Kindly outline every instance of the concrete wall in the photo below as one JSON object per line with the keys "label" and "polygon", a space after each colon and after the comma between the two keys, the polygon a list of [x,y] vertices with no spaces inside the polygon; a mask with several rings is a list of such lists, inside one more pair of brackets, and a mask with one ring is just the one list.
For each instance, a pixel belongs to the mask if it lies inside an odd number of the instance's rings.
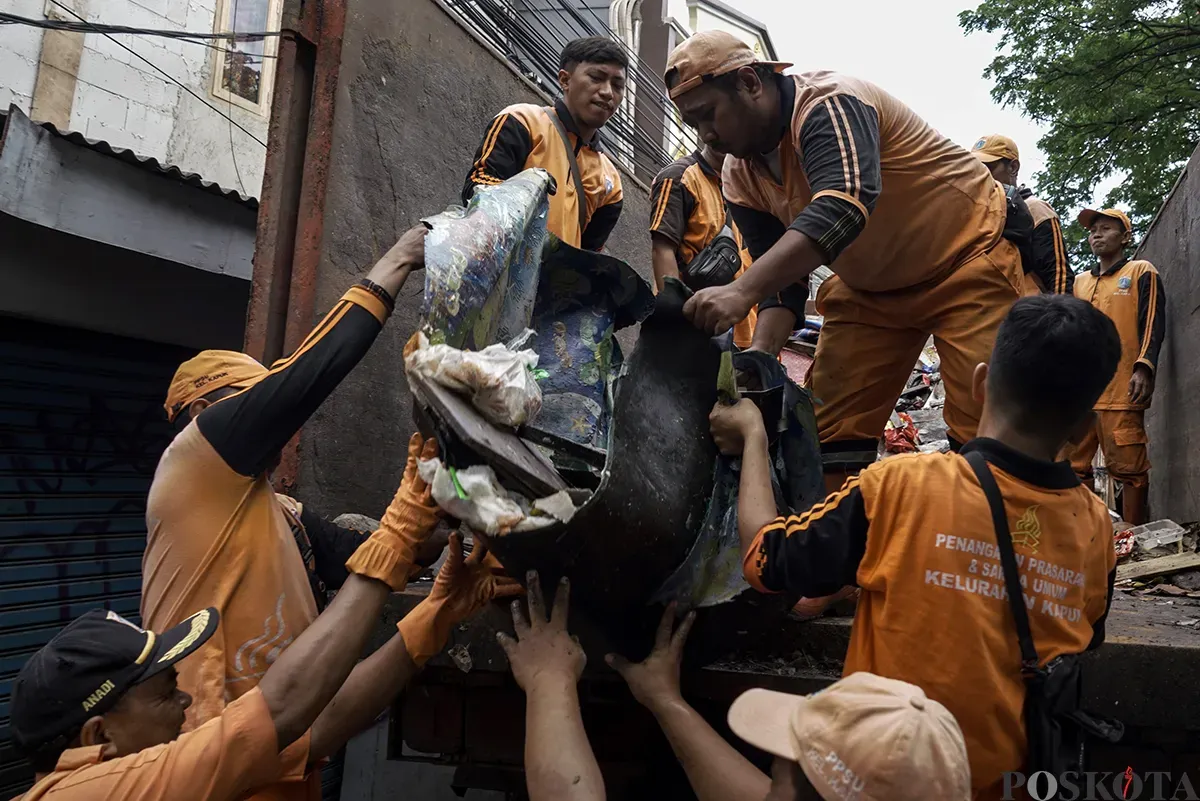
{"label": "concrete wall", "polygon": [[[481,45],[432,0],[350,0],[337,98],[328,193],[316,303],[318,314],[327,309],[412,223],[457,201],[472,158],[488,122],[502,107],[515,102],[545,102],[496,55]],[[297,495],[322,513],[358,511],[379,515],[384,510],[400,479],[411,422],[411,398],[403,375],[401,348],[418,324],[422,278],[418,275],[404,288],[396,312],[367,357],[305,427],[301,437]],[[608,247],[649,279],[649,206],[646,187],[626,174],[624,212]]]}
{"label": "concrete wall", "polygon": [[[150,36],[114,35],[117,43],[100,34],[74,35],[81,50],[74,53],[77,75],[55,75],[55,80],[66,85],[65,118],[54,119],[51,112],[32,114],[40,64],[51,57],[46,45],[55,36],[25,25],[0,25],[0,107],[14,103],[39,121],[48,121],[174,165],[256,198],[261,187],[266,148],[227,120],[168,80],[119,44],[130,48],[243,126],[265,143],[268,117],[215,98],[211,92],[215,51],[203,45]],[[89,21],[149,28],[208,32],[214,29],[217,0],[72,0],[68,3]],[[73,18],[44,0],[11,0],[3,4],[6,11],[30,18],[43,18],[50,12],[60,19]],[[55,43],[70,50],[72,41]]]}
{"label": "concrete wall", "polygon": [[1177,184],[1141,243],[1137,256],[1151,261],[1161,273],[1166,298],[1167,328],[1159,363],[1153,404],[1146,417],[1151,463],[1151,513],[1156,518],[1168,517],[1181,522],[1200,521],[1200,397],[1200,371],[1193,360],[1200,349],[1200,319],[1195,313],[1200,307],[1200,147],[1193,154]]}

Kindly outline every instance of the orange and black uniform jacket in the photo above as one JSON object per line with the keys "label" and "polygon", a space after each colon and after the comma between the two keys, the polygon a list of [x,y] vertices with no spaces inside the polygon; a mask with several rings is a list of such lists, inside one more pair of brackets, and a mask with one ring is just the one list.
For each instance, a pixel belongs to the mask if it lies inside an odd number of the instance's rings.
{"label": "orange and black uniform jacket", "polygon": [[[1020,670],[1021,659],[987,501],[967,460],[958,454],[912,454],[879,461],[846,482],[842,489],[802,515],[779,518],[762,529],[743,559],[746,578],[757,590],[815,597],[828,595],[849,584],[862,588],[845,663],[845,675],[862,670],[913,683],[950,709],[960,723],[967,745],[975,790],[994,789],[1004,771],[1020,770],[1026,750],[1022,713],[1025,690]],[[1078,653],[1101,645],[1117,562],[1106,508],[1076,477],[1069,464],[1038,461],[993,440],[980,438],[967,443],[962,452],[980,451],[989,463],[1005,502],[1035,642],[1043,663],[1065,653]]]}
{"label": "orange and black uniform jacket", "polygon": [[1032,243],[1034,264],[1025,266],[1027,272],[1036,275],[1048,293],[1073,294],[1074,276],[1069,265],[1059,217],[1049,204],[1033,195],[1027,187],[1021,187],[1020,192],[1033,218],[1034,229]]}
{"label": "orange and black uniform jacket", "polygon": [[[901,102],[870,82],[828,71],[776,76],[780,97],[780,146],[771,154],[750,160],[727,157],[723,174],[725,195],[752,257],[758,260],[789,228],[805,234],[824,252],[826,264],[853,290],[880,292],[936,283],[964,263],[990,250],[1002,236],[1006,211],[1005,192],[978,160],[940,134]],[[761,302],[759,309],[782,305],[802,317],[809,290],[805,281]]]}
{"label": "orange and black uniform jacket", "polygon": [[620,173],[607,155],[601,152],[598,133],[586,142],[580,138],[577,126],[564,103],[560,99],[553,107],[573,143],[586,198],[586,228],[580,232],[577,193],[570,171],[570,160],[563,146],[562,139],[544,107],[532,104],[517,104],[504,109],[490,124],[478,149],[461,197],[465,206],[479,186],[496,185],[528,168],[539,167],[547,170],[555,179],[558,189],[551,197],[547,226],[551,232],[570,245],[596,251],[603,248],[620,216],[623,194]]}
{"label": "orange and black uniform jacket", "polygon": [[[179,664],[179,686],[194,697],[187,713],[187,731],[215,718],[233,701],[254,689],[279,652],[313,622],[318,613],[308,569],[337,557],[335,544],[320,560],[301,553],[289,513],[270,484],[268,471],[284,446],[367,352],[393,310],[393,300],[381,289],[366,281],[349,289],[291,356],[275,363],[258,383],[209,407],[178,434],[161,457],[148,497],[146,517],[150,532],[143,560],[142,620],[149,629],[164,630],[199,608],[216,607],[223,615],[219,630],[196,654]],[[262,790],[255,797],[261,799],[305,798],[320,778],[314,773],[303,783],[290,782]],[[325,548],[318,538],[313,550]],[[332,584],[342,580],[330,572]]]}
{"label": "orange and black uniform jacket", "polygon": [[721,175],[696,151],[675,161],[660,172],[655,179],[651,189],[652,211],[650,230],[653,235],[661,236],[675,246],[677,263],[682,273],[686,267],[720,232],[728,220],[732,223],[721,190]]}
{"label": "orange and black uniform jacket", "polygon": [[1074,288],[1075,296],[1090,303],[1113,320],[1122,344],[1122,356],[1113,380],[1093,408],[1100,410],[1136,410],[1148,408],[1148,403],[1139,405],[1131,403],[1128,396],[1128,387],[1135,365],[1142,364],[1155,372],[1165,332],[1166,322],[1165,296],[1161,277],[1149,261],[1123,259],[1102,275],[1098,265],[1076,277]]}

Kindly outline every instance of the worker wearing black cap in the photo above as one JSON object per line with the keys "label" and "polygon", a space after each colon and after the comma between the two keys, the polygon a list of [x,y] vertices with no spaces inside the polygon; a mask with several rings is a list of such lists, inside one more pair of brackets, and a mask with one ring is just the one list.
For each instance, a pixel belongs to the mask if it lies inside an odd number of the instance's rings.
{"label": "worker wearing black cap", "polygon": [[[383,528],[368,539],[347,565],[352,572],[332,603],[273,663],[256,687],[226,705],[222,713],[193,730],[181,734],[191,697],[177,686],[176,665],[205,644],[221,625],[216,609],[202,610],[160,634],[143,629],[110,611],[92,610],[66,627],[24,665],[13,685],[10,724],[13,741],[32,761],[38,780],[21,801],[98,801],[176,799],[192,801],[234,801],[263,786],[299,779],[377,717],[428,658],[442,649],[454,627],[503,591],[482,561],[486,550],[480,546],[465,560],[458,534],[451,535],[450,552],[428,597],[399,622],[398,634],[355,668],[355,664],[398,577],[406,577],[409,566],[402,543]],[[428,490],[410,459],[404,482],[421,502],[432,507]]]}

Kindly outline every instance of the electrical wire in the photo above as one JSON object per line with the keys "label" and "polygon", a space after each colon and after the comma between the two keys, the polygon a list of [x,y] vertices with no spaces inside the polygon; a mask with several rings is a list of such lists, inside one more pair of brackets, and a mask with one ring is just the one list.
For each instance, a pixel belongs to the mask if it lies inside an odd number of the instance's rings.
{"label": "electrical wire", "polygon": [[[237,162],[237,158],[233,138],[233,123],[232,116],[233,112],[232,89],[230,85],[226,85],[225,89],[229,93],[227,98],[229,113],[228,117],[230,123],[228,131],[231,160],[242,194],[246,194],[243,180]],[[230,32],[236,33],[238,5],[238,0],[233,0],[233,6],[230,18]],[[261,83],[262,73],[260,69],[259,77],[260,77],[259,89],[260,95],[264,88]],[[226,63],[226,79],[228,82],[228,67]]]}
{"label": "electrical wire", "polygon": [[163,29],[152,29],[90,22],[81,17],[79,22],[64,20],[38,19],[29,18],[7,12],[0,12],[0,24],[19,24],[53,30],[87,33],[127,34],[180,39],[257,41],[269,37],[276,37],[282,35],[284,31],[272,31],[252,32],[239,34],[231,33],[192,32]]}
{"label": "electrical wire", "polygon": [[156,65],[108,33],[95,30],[93,25],[71,8],[56,0],[49,0],[52,4],[66,11],[75,17],[101,34],[145,63],[170,82],[174,84],[207,106],[219,115],[225,118],[233,125],[266,149],[266,143],[222,111]]}

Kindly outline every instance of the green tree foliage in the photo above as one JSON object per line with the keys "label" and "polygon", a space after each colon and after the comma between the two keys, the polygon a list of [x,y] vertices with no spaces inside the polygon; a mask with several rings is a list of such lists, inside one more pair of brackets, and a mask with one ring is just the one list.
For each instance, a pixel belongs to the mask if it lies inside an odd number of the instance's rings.
{"label": "green tree foliage", "polygon": [[[1128,206],[1137,231],[1144,232],[1200,137],[1200,4],[1194,0],[984,0],[976,9],[960,13],[960,25],[967,31],[1001,32],[998,54],[984,74],[996,82],[991,95],[999,103],[1016,106],[1049,129],[1038,145],[1047,156],[1046,168],[1035,176],[1039,194],[1062,213],[1090,201],[1098,183],[1115,173],[1128,176],[1105,198],[1105,206]],[[1079,243],[1082,233],[1074,222],[1067,239]]]}

